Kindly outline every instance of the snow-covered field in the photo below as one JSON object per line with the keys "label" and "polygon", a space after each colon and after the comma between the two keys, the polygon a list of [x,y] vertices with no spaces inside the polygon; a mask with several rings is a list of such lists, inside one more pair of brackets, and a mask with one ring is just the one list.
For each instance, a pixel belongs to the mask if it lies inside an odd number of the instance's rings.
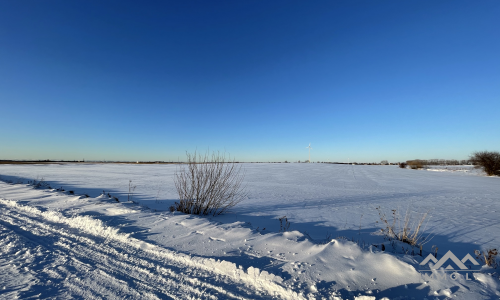
{"label": "snow-covered field", "polygon": [[[445,169],[439,172],[403,169],[393,166],[366,166],[315,164],[243,164],[246,171],[245,182],[249,196],[230,213],[219,217],[199,217],[167,212],[177,197],[173,180],[176,165],[63,164],[59,165],[0,165],[0,298],[62,298],[227,299],[302,299],[406,299],[446,299],[495,299],[500,296],[497,270],[485,268],[470,281],[461,276],[456,279],[430,278],[419,271],[422,257],[410,254],[412,249],[406,244],[392,243],[380,235],[379,211],[404,213],[408,208],[416,213],[430,211],[430,218],[424,230],[432,239],[424,245],[424,256],[438,248],[438,259],[450,250],[460,259],[470,252],[500,247],[500,178],[483,176],[476,169],[469,172]],[[26,182],[42,178],[53,188],[64,188],[65,192],[48,189],[35,189]],[[280,232],[279,218],[285,215],[290,223],[289,232]],[[136,187],[131,197],[136,203],[129,202],[129,185]],[[102,195],[103,191],[117,197],[121,203]],[[383,242],[386,252],[379,251]]]}

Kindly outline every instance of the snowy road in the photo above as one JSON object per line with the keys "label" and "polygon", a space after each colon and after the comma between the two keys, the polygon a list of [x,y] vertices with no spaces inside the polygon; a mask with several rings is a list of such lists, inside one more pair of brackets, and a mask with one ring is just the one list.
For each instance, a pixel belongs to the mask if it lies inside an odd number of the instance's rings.
{"label": "snowy road", "polygon": [[30,298],[97,299],[211,299],[241,299],[266,298],[271,293],[277,292],[283,298],[297,298],[298,296],[262,276],[257,270],[252,274],[236,270],[232,264],[174,253],[169,251],[119,233],[117,229],[104,226],[97,220],[86,217],[66,217],[58,212],[40,210],[34,207],[21,205],[9,200],[0,200],[0,209],[2,217],[0,221],[0,281],[3,286],[0,291],[0,299]]}

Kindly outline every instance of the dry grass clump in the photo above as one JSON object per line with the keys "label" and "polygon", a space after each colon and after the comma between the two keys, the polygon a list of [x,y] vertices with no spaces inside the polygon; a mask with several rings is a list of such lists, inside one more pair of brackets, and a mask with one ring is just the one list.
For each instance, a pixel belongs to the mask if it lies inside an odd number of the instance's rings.
{"label": "dry grass clump", "polygon": [[489,249],[483,252],[479,250],[475,250],[476,258],[482,262],[483,264],[491,267],[496,268],[498,267],[497,257],[498,253],[497,249]]}
{"label": "dry grass clump", "polygon": [[242,184],[244,177],[244,173],[242,170],[242,165],[233,160],[228,159],[225,154],[215,153],[196,156],[196,152],[192,154],[187,153],[187,163],[181,165],[175,174],[175,184],[179,197],[180,201],[170,208],[171,211],[180,211],[188,214],[209,215],[219,215],[226,212],[244,199],[247,195]]}
{"label": "dry grass clump", "polygon": [[413,246],[422,245],[430,240],[428,236],[424,237],[423,234],[424,228],[427,223],[426,221],[429,211],[422,213],[418,213],[411,210],[411,206],[408,206],[404,216],[401,216],[396,209],[391,210],[392,217],[387,217],[385,213],[380,207],[375,208],[378,210],[380,221],[375,222],[380,223],[385,227],[380,230],[384,235],[390,239],[395,239]]}
{"label": "dry grass clump", "polygon": [[43,177],[40,180],[38,177],[32,181],[27,182],[34,187],[37,188],[51,188],[49,184],[46,182],[45,181]]}

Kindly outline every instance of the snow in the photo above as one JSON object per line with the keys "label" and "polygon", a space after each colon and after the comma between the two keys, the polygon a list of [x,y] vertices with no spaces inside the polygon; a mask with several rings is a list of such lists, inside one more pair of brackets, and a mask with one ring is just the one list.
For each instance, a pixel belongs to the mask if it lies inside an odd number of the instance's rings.
{"label": "snow", "polygon": [[[445,277],[430,278],[419,271],[421,258],[402,251],[408,244],[392,243],[381,237],[377,206],[388,212],[393,209],[403,212],[408,208],[417,212],[430,211],[431,217],[423,232],[434,237],[424,247],[424,257],[438,247],[438,259],[450,249],[459,258],[478,249],[496,248],[499,244],[500,178],[483,176],[479,173],[447,171],[436,172],[402,169],[392,166],[366,166],[315,164],[242,164],[246,171],[245,182],[249,196],[230,213],[220,217],[201,217],[168,212],[168,208],[177,199],[173,178],[176,165],[78,164],[56,165],[0,165],[0,231],[0,299],[25,298],[37,295],[41,298],[142,298],[217,299],[236,298],[323,299],[403,299],[408,296],[422,298],[488,299],[500,296],[497,272],[476,273],[474,280],[467,280],[461,275],[455,280]],[[41,177],[53,188],[63,187],[64,192],[51,189],[35,189],[26,182]],[[291,224],[289,231],[281,233],[278,218],[286,215]],[[382,244],[388,249],[384,252],[374,245]],[[129,196],[129,184],[137,187]],[[118,197],[119,203],[108,195]]]}
{"label": "snow", "polygon": [[469,165],[456,165],[444,166],[438,165],[440,166],[430,166],[426,169],[427,171],[442,172],[451,172],[462,173],[467,175],[484,176],[486,175],[482,168],[476,168],[475,166]]}

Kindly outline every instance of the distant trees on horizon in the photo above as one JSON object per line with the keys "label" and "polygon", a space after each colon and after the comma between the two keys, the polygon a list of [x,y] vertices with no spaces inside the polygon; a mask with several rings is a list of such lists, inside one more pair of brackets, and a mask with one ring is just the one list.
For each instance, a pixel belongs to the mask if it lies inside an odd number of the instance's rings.
{"label": "distant trees on horizon", "polygon": [[425,160],[419,159],[415,159],[413,160],[408,160],[407,159],[406,164],[411,165],[419,164],[420,165],[464,165],[472,164],[470,160],[457,160],[453,159],[449,160],[443,159],[431,159]]}

